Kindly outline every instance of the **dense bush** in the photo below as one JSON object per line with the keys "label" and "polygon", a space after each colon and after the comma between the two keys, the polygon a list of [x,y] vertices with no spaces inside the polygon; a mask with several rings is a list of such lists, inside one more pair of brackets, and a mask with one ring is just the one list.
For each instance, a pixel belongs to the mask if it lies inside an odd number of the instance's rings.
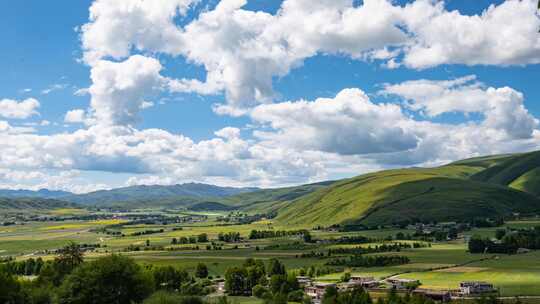
{"label": "dense bush", "polygon": [[135,263],[132,259],[117,255],[106,256],[91,262],[83,264],[66,277],[59,289],[58,296],[59,303],[92,303],[97,304],[101,303],[106,304],[112,303],[123,304],[139,303],[151,294],[154,285],[153,278],[149,275],[143,272],[140,266]]}

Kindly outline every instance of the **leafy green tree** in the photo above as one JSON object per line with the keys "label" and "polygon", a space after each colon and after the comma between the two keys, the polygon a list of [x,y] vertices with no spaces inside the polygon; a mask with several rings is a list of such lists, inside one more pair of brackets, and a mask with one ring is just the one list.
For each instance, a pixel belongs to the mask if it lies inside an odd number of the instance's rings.
{"label": "leafy green tree", "polygon": [[263,297],[268,291],[264,286],[260,285],[255,285],[252,290],[252,295],[258,298],[263,298]]}
{"label": "leafy green tree", "polygon": [[477,236],[473,236],[469,241],[468,246],[469,252],[472,253],[484,253],[486,249],[486,244],[484,240],[481,237]]}
{"label": "leafy green tree", "polygon": [[341,280],[342,282],[346,282],[350,281],[351,277],[351,276],[350,272],[346,272],[342,275]]}
{"label": "leafy green tree", "polygon": [[244,266],[246,270],[247,274],[247,288],[252,289],[255,285],[260,284],[265,285],[266,281],[266,273],[264,263],[260,260],[255,260],[251,261],[247,260]]}
{"label": "leafy green tree", "polygon": [[304,292],[301,290],[296,290],[292,291],[288,294],[287,299],[290,302],[300,302],[302,301],[304,296]]}
{"label": "leafy green tree", "polygon": [[232,267],[227,270],[225,274],[225,288],[229,295],[242,295],[246,293],[246,285],[247,272],[245,268],[236,267]]}
{"label": "leafy green tree", "polygon": [[203,233],[198,235],[197,240],[199,243],[203,243],[208,242],[208,235],[205,233]]}
{"label": "leafy green tree", "polygon": [[286,274],[285,267],[278,259],[274,258],[272,258],[269,263],[268,270],[267,272],[269,276],[278,275],[284,275]]}
{"label": "leafy green tree", "polygon": [[281,291],[283,286],[286,284],[287,280],[287,279],[286,275],[279,275],[275,274],[277,275],[272,275],[270,278],[270,282],[269,287],[271,292],[275,294],[280,292]]}
{"label": "leafy green tree", "polygon": [[331,285],[326,288],[325,291],[322,301],[322,304],[339,304],[337,299],[339,294],[337,289],[336,287]]}
{"label": "leafy green tree", "polygon": [[67,246],[59,250],[59,255],[51,262],[44,263],[42,259],[38,259],[34,264],[34,273],[39,275],[37,280],[37,284],[44,285],[50,284],[54,286],[59,286],[65,277],[73,271],[77,267],[83,263],[84,259],[83,253],[79,245],[71,241]]}
{"label": "leafy green tree", "polygon": [[198,263],[196,267],[195,276],[199,278],[204,278],[208,277],[208,270],[207,266],[203,263]]}
{"label": "leafy green tree", "polygon": [[500,240],[503,239],[503,238],[506,234],[506,230],[504,229],[497,229],[495,233],[495,235],[496,239]]}
{"label": "leafy green tree", "polygon": [[157,267],[152,270],[153,277],[156,289],[165,289],[174,290],[179,288],[183,282],[186,282],[190,280],[190,276],[188,272],[184,270],[180,270],[175,268],[171,266],[166,266],[164,267]]}
{"label": "leafy green tree", "polygon": [[84,263],[69,275],[66,278],[60,287],[58,293],[58,300],[59,304],[67,303],[74,304],[84,304],[88,303],[99,304],[122,304],[141,303],[153,290],[154,283],[151,276],[143,272],[141,268],[130,258],[117,255],[110,255],[112,256],[103,257],[89,263]]}
{"label": "leafy green tree", "polygon": [[57,262],[61,264],[70,272],[78,266],[83,263],[84,259],[84,255],[80,247],[77,243],[73,242],[69,242],[67,245],[60,250],[60,255],[56,258]]}
{"label": "leafy green tree", "polygon": [[[355,289],[341,293],[337,296],[337,303],[358,304],[370,304],[373,302],[372,301],[368,293],[363,290],[365,289],[359,288],[355,288]],[[407,298],[408,294],[406,294]],[[403,301],[406,303],[408,302]]]}
{"label": "leafy green tree", "polygon": [[312,237],[309,231],[305,231],[303,234],[303,239],[305,243],[311,243],[312,241]]}
{"label": "leafy green tree", "polygon": [[199,297],[195,296],[183,296],[174,293],[162,291],[158,291],[145,300],[142,304],[204,304],[203,300]]}
{"label": "leafy green tree", "polygon": [[13,276],[3,271],[0,271],[0,303],[12,304],[25,303],[25,298],[22,290],[21,285]]}
{"label": "leafy green tree", "polygon": [[27,303],[36,304],[49,304],[53,303],[54,291],[53,289],[38,285],[33,282],[26,282],[23,286],[27,296]]}
{"label": "leafy green tree", "polygon": [[279,293],[272,295],[265,299],[264,302],[266,304],[287,304],[288,300],[287,294]]}

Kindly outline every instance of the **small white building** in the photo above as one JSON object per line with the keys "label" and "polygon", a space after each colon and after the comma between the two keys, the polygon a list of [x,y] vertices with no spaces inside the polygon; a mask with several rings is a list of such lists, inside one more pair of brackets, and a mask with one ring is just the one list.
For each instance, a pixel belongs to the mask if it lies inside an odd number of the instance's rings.
{"label": "small white building", "polygon": [[486,293],[490,293],[495,291],[494,285],[486,282],[476,281],[463,281],[465,282],[460,282],[460,294],[463,295],[470,295]]}

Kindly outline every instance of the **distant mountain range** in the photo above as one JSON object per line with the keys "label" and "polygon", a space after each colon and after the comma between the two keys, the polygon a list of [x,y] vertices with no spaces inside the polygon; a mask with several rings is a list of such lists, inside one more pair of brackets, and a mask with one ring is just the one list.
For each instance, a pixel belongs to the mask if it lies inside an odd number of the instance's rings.
{"label": "distant mountain range", "polygon": [[72,193],[64,191],[58,191],[45,189],[41,189],[36,191],[28,190],[20,190],[0,189],[0,197],[14,198],[27,197],[53,198],[65,197],[69,195],[73,195]]}
{"label": "distant mountain range", "polygon": [[292,227],[328,226],[337,224],[373,226],[420,221],[453,221],[470,220],[477,217],[496,217],[509,215],[516,212],[524,214],[540,214],[540,151],[535,152],[479,157],[459,161],[435,168],[410,168],[381,171],[346,179],[284,188],[268,189],[223,187],[195,183],[167,186],[135,186],[78,195],[44,190],[36,192],[14,191],[0,191],[18,197],[52,197],[85,206],[116,206],[124,208],[165,207],[170,208],[184,207],[193,210],[238,210],[254,213],[274,213],[276,223]]}
{"label": "distant mountain range", "polygon": [[54,198],[78,204],[90,206],[129,205],[130,203],[137,204],[154,201],[184,201],[188,203],[198,202],[205,198],[221,198],[238,194],[260,190],[259,188],[245,188],[223,187],[199,183],[184,183],[186,184],[168,185],[143,185],[126,187],[109,190],[103,190],[82,194],[75,194],[63,191],[54,191],[43,189],[37,191],[25,190],[0,190],[0,197],[15,198],[32,198],[36,197],[45,198]]}
{"label": "distant mountain range", "polygon": [[60,200],[47,198],[33,197],[16,197],[14,198],[0,197],[0,213],[5,212],[22,212],[30,210],[39,211],[46,210],[50,210],[64,208],[77,208],[78,206],[72,203]]}

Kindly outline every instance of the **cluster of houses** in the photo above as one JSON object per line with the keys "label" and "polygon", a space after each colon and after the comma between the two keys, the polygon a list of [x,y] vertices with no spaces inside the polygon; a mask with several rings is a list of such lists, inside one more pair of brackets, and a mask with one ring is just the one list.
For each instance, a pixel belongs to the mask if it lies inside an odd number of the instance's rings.
{"label": "cluster of houses", "polygon": [[[314,282],[308,277],[297,277],[299,284],[303,287],[306,294],[312,299],[312,303],[316,304],[320,304],[328,287],[334,287],[341,291],[345,291],[359,287],[361,287],[369,291],[378,291],[386,289],[394,289],[397,291],[408,292],[412,290],[413,294],[423,295],[436,301],[447,302],[454,298],[466,297],[496,292],[496,290],[492,284],[485,282],[479,282],[473,281],[461,282],[458,290],[435,290],[420,288],[416,288],[421,284],[418,280],[399,278],[390,278],[380,281],[371,276],[361,276],[357,275],[351,277],[348,282],[340,283]],[[384,289],[383,285],[387,286]]]}

